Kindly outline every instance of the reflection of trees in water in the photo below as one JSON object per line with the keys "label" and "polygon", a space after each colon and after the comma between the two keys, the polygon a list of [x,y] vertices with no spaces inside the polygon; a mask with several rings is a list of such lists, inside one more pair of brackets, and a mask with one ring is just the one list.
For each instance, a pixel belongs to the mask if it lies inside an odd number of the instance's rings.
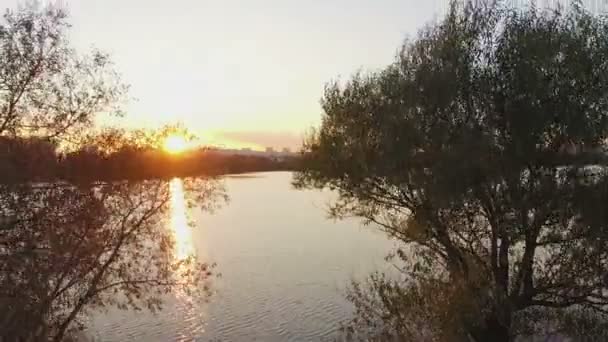
{"label": "reflection of trees in water", "polygon": [[[162,295],[176,290],[191,295],[205,294],[205,282],[211,273],[209,265],[199,263],[194,254],[175,256],[175,232],[167,226],[171,195],[169,183],[160,181],[126,182],[73,186],[65,184],[23,185],[3,187],[1,193],[2,212],[0,284],[3,312],[0,323],[4,338],[11,340],[18,337],[35,339],[46,334],[60,339],[68,328],[76,327],[86,312],[101,307],[111,305],[127,309],[146,309],[156,310],[160,308]],[[186,180],[190,202],[197,200],[199,204],[208,207],[223,197],[221,188],[215,180]]]}

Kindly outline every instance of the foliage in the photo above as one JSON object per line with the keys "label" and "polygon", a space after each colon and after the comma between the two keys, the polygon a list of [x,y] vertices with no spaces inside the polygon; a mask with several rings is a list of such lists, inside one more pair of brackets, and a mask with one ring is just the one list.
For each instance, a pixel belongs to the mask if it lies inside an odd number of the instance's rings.
{"label": "foliage", "polygon": [[43,181],[47,182],[59,180],[76,182],[94,179],[100,181],[165,179],[176,177],[202,177],[249,172],[258,172],[284,170],[293,170],[298,167],[298,156],[275,158],[256,155],[237,155],[202,147],[175,154],[168,153],[162,149],[161,143],[167,134],[165,130],[155,131],[130,131],[111,129],[79,137],[79,147],[69,152],[60,148],[47,139],[35,137],[25,138],[0,137],[0,183],[14,183],[34,181]]}
{"label": "foliage", "polygon": [[[577,4],[565,11],[512,10],[498,4],[473,6],[472,2],[461,8],[454,3],[445,19],[421,31],[416,39],[405,43],[395,62],[379,72],[355,75],[347,82],[332,82],[326,88],[322,103],[325,114],[320,128],[310,136],[304,156],[305,171],[298,173],[294,183],[301,187],[329,187],[337,190],[341,196],[333,210],[333,215],[358,215],[386,231],[390,236],[404,243],[399,255],[406,280],[371,279],[371,297],[355,288],[354,297],[377,308],[360,310],[358,317],[369,323],[373,314],[382,323],[371,336],[387,333],[405,340],[419,338],[423,332],[427,340],[464,339],[510,341],[520,332],[521,317],[540,317],[529,313],[558,312],[561,316],[580,310],[593,313],[603,320],[608,302],[606,277],[608,254],[606,205],[608,181],[604,148],[608,124],[608,23],[605,18],[588,15]],[[359,323],[350,328],[365,330]]]}
{"label": "foliage", "polygon": [[[58,149],[80,144],[92,136],[94,119],[101,113],[117,113],[127,87],[120,82],[107,55],[97,52],[83,58],[70,48],[66,37],[67,19],[63,10],[55,7],[30,7],[7,12],[0,26],[0,305],[0,339],[10,341],[62,340],[82,325],[87,312],[111,306],[127,309],[160,309],[165,293],[176,291],[199,298],[205,295],[213,266],[202,263],[194,256],[180,257],[174,255],[175,239],[167,225],[167,211],[170,207],[171,189],[167,181],[160,179],[134,182],[101,180],[89,169],[80,169],[78,177],[56,178],[62,162],[56,153]],[[210,210],[226,197],[218,180],[202,178],[183,181],[188,203]],[[116,142],[121,141],[120,149],[136,149],[134,141],[128,137],[112,134],[113,139],[99,139],[90,148],[97,151],[108,151],[116,148]]]}
{"label": "foliage", "polygon": [[[178,289],[185,291],[206,290],[195,286],[210,275],[210,265],[201,264],[193,257],[177,261],[174,257],[174,242],[171,230],[167,228],[167,212],[170,195],[166,182],[151,181],[136,183],[125,182],[82,187],[67,185],[24,185],[1,192],[3,219],[0,289],[3,311],[2,335],[8,339],[34,338],[44,330],[59,341],[68,328],[87,311],[112,304],[122,308],[158,310],[161,306],[162,295]],[[209,200],[211,194],[207,193],[204,199]]]}
{"label": "foliage", "polygon": [[102,112],[120,114],[119,105],[128,87],[121,83],[117,73],[113,71],[111,61],[108,55],[95,50],[89,55],[80,55],[69,46],[66,34],[68,26],[65,10],[55,6],[42,7],[31,5],[17,11],[7,10],[0,28],[0,135],[34,135],[57,138],[77,135],[80,129],[92,124],[93,115]]}
{"label": "foliage", "polygon": [[62,179],[77,179],[82,173],[93,175],[96,179],[109,180],[129,179],[133,180],[180,177],[214,176],[228,174],[284,170],[292,170],[297,167],[297,157],[272,158],[265,156],[228,154],[211,148],[201,147],[189,149],[178,154],[171,154],[164,150],[162,144],[166,137],[174,135],[187,138],[192,136],[187,130],[177,127],[166,127],[157,131],[144,130],[126,131],[104,131],[97,135],[89,137],[79,149],[57,156],[58,161],[55,177]]}

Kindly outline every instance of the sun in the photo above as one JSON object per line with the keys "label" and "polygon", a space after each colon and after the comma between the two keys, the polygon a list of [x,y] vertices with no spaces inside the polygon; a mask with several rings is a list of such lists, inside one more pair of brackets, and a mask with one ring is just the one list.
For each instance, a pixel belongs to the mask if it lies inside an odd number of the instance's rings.
{"label": "sun", "polygon": [[164,147],[164,150],[170,153],[174,154],[178,154],[185,151],[188,147],[188,144],[186,140],[183,136],[175,135],[171,135],[165,139],[163,147]]}

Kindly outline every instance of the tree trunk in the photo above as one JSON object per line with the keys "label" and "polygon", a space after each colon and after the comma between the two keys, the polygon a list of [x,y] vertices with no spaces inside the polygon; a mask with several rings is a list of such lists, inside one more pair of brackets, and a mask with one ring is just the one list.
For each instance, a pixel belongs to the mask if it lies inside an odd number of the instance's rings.
{"label": "tree trunk", "polygon": [[505,320],[508,322],[499,319],[495,314],[490,314],[484,321],[484,326],[473,330],[476,330],[470,334],[474,341],[479,342],[491,341],[496,342],[511,342],[510,325],[510,319]]}

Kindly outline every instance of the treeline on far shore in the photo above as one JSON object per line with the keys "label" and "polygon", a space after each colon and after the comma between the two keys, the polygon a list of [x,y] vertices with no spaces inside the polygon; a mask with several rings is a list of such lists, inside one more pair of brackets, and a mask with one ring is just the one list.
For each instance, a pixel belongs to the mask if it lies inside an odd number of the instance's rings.
{"label": "treeline on far shore", "polygon": [[282,156],[277,158],[253,155],[238,155],[206,148],[201,148],[177,154],[171,154],[157,147],[146,147],[131,145],[126,145],[111,151],[106,151],[94,145],[85,146],[70,152],[61,152],[54,143],[48,140],[35,138],[21,139],[1,138],[0,143],[0,178],[5,183],[12,183],[38,181],[100,181],[139,180],[159,178],[209,176],[255,172],[296,170],[299,158],[295,156]]}

